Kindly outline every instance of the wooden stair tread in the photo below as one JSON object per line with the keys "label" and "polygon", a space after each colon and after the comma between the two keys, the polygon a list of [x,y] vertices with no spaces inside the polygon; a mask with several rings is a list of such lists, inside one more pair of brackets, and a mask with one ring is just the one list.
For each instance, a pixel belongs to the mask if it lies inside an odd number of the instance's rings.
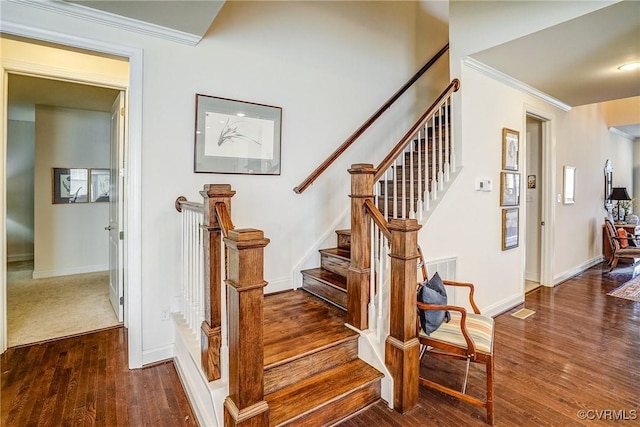
{"label": "wooden stair tread", "polygon": [[328,285],[338,289],[346,292],[346,278],[342,276],[328,270],[321,268],[315,268],[302,271],[301,274],[311,276],[320,281]]}
{"label": "wooden stair tread", "polygon": [[322,249],[318,252],[322,253],[337,257],[346,260],[350,260],[350,251],[344,250],[346,249],[342,249],[335,247],[337,248],[332,248]]}
{"label": "wooden stair tread", "polygon": [[270,425],[278,425],[306,414],[323,405],[347,395],[355,389],[361,388],[381,379],[382,374],[361,360],[357,359],[340,366],[324,371],[305,380],[291,385],[265,396],[265,399],[269,405],[270,415]]}
{"label": "wooden stair tread", "polygon": [[358,338],[358,333],[345,327],[346,316],[345,312],[336,307],[332,306],[302,290],[296,290],[265,296],[264,321],[264,367],[272,367],[320,350],[341,341]]}

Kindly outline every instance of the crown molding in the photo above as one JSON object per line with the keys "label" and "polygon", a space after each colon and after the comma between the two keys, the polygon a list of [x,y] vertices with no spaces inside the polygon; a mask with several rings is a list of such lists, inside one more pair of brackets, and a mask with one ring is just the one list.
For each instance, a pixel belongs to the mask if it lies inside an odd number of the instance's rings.
{"label": "crown molding", "polygon": [[635,137],[634,136],[622,131],[619,129],[615,127],[609,127],[608,130],[611,133],[617,135],[626,139],[632,142],[633,142],[640,139]]}
{"label": "crown molding", "polygon": [[495,69],[471,57],[466,57],[462,60],[463,64],[507,85],[536,97],[564,111],[568,111],[572,109],[571,106],[541,91],[530,86],[525,83]]}
{"label": "crown molding", "polygon": [[142,34],[149,36],[192,46],[197,45],[203,37],[196,35],[150,23],[145,22],[130,18],[76,4],[66,2],[59,0],[8,0],[8,1],[80,19]]}

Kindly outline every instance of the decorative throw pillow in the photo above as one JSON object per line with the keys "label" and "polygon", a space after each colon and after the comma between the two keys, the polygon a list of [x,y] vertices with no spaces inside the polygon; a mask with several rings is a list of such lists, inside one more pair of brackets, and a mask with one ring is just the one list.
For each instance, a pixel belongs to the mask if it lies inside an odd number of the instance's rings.
{"label": "decorative throw pillow", "polygon": [[623,228],[618,228],[617,231],[618,236],[620,237],[619,241],[621,249],[622,248],[626,248],[629,244],[628,245],[627,233],[625,229]]}
{"label": "decorative throw pillow", "polygon": [[[430,280],[423,282],[418,291],[417,298],[419,302],[437,305],[447,305],[447,300],[446,289],[437,271]],[[450,312],[443,310],[419,310],[419,315],[422,328],[428,336],[439,327],[446,318],[447,323],[451,320]]]}

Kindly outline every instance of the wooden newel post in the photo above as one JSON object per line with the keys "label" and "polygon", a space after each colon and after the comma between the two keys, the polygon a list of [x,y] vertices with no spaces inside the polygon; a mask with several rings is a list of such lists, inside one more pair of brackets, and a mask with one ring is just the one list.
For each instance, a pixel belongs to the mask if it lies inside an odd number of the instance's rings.
{"label": "wooden newel post", "polygon": [[270,242],[264,236],[262,231],[253,229],[232,230],[224,240],[228,250],[228,272],[227,288],[228,292],[229,394],[224,403],[224,426],[269,426],[269,408],[264,396],[263,371],[264,367],[263,326],[263,306],[264,301],[263,288],[268,284],[263,280],[264,247]]}
{"label": "wooden newel post", "polygon": [[416,293],[417,279],[416,271],[418,255],[417,248],[417,235],[421,225],[414,219],[392,219],[388,227],[391,233],[391,274],[390,295],[391,299],[390,332],[386,342],[385,362],[394,380],[394,408],[399,412],[403,413],[414,407],[417,402],[419,387],[419,343],[416,333]]}
{"label": "wooden newel post", "polygon": [[376,171],[371,164],[353,164],[349,170],[351,177],[351,247],[350,264],[347,276],[347,323],[358,329],[363,330],[368,328],[368,317],[367,312],[369,297],[371,241],[371,218],[366,214],[365,199],[373,200],[373,178]]}
{"label": "wooden newel post", "polygon": [[231,208],[230,200],[235,193],[228,184],[207,184],[200,193],[203,197],[204,213],[203,235],[204,255],[204,320],[201,326],[201,366],[209,382],[219,379],[221,370],[220,361],[221,333],[221,296],[222,282],[221,261],[222,257],[221,248],[222,241],[221,228],[216,215],[215,204],[219,202],[225,203],[229,212]]}

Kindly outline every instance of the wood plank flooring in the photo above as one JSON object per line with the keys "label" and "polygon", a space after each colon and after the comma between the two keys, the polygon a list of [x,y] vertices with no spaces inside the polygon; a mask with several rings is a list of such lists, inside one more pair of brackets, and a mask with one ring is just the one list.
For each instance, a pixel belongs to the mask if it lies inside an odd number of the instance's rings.
{"label": "wood plank flooring", "polygon": [[10,427],[37,426],[195,426],[197,423],[172,361],[165,362],[141,369],[129,370],[127,365],[126,332],[123,326],[98,332],[40,344],[9,349],[0,358],[1,384],[0,425]]}
{"label": "wood plank flooring", "polygon": [[[628,426],[640,424],[640,303],[609,296],[605,294],[631,278],[632,267],[617,267],[613,275],[601,264],[554,288],[543,287],[526,295],[525,307],[537,312],[523,321],[511,316],[520,306],[496,318],[495,367],[495,426],[598,426],[607,425]],[[403,415],[389,409],[383,401],[342,423],[342,427],[371,426],[486,426],[484,410],[421,386],[418,406]],[[425,357],[421,365],[422,373],[435,380],[461,385],[465,363]],[[471,366],[468,392],[478,396],[484,396],[484,368]],[[590,419],[580,419],[578,412],[584,409]]]}
{"label": "wood plank flooring", "polygon": [[[496,318],[496,426],[564,426],[637,425],[640,418],[640,303],[608,296],[607,292],[631,278],[631,267],[617,267],[612,275],[602,264],[554,288],[541,288],[527,295],[525,307],[537,312],[523,321],[509,315],[520,306]],[[197,425],[172,363],[168,362],[140,370],[129,371],[126,366],[126,336],[123,327],[49,343],[9,350],[0,358],[2,388],[1,392],[0,425],[14,427],[48,425],[159,426]],[[404,415],[389,410],[383,401],[341,423],[343,427],[365,426],[425,426],[429,425],[485,426],[485,413],[480,409],[421,386],[418,406]],[[463,367],[454,362],[425,359],[420,367],[425,375],[438,380],[461,382]],[[484,373],[481,367],[472,366],[468,391],[479,396],[484,392]],[[579,410],[587,410],[592,419],[581,420],[578,415]],[[286,313],[280,321],[289,322],[296,318],[296,313]],[[614,413],[629,420],[613,421]],[[267,346],[274,346],[271,351],[281,344],[271,341]]]}

